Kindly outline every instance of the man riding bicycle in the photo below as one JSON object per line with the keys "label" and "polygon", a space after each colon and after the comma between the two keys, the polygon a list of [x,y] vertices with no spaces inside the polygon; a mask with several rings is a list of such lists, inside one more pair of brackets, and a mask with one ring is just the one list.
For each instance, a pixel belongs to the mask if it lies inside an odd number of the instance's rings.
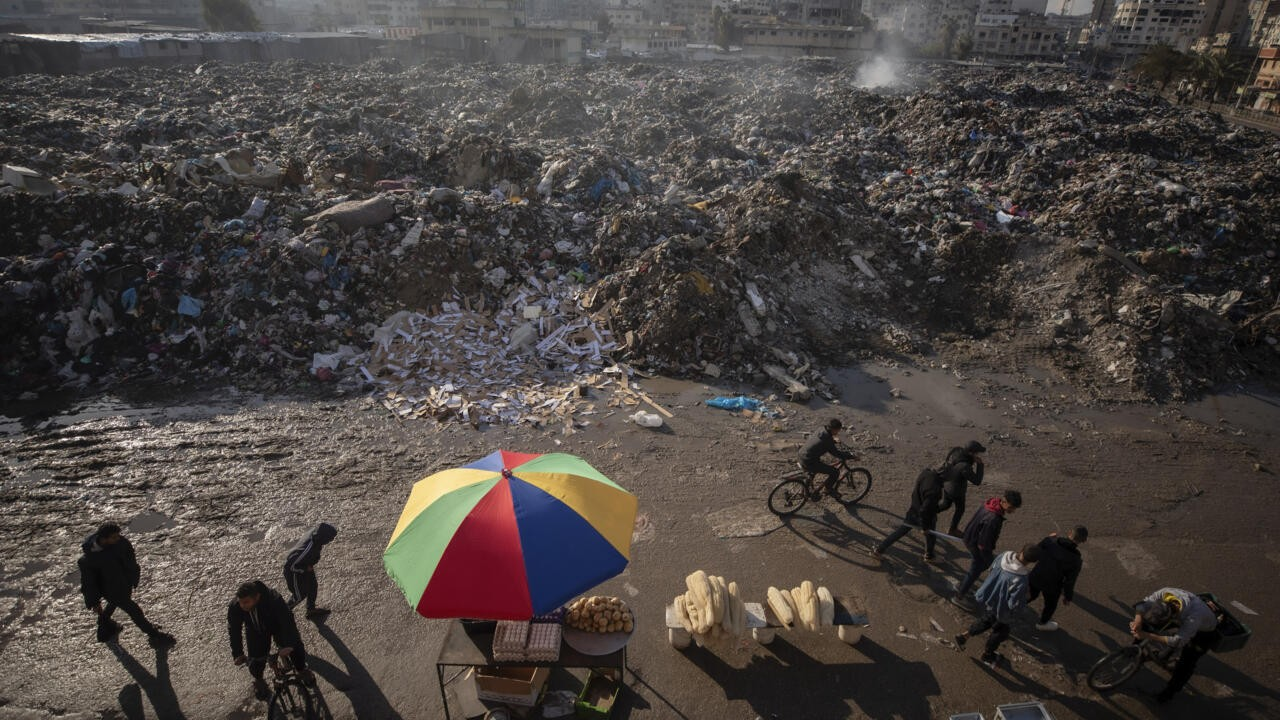
{"label": "man riding bicycle", "polygon": [[[1207,652],[1216,638],[1218,619],[1213,610],[1196,594],[1177,588],[1161,588],[1135,606],[1135,615],[1130,624],[1130,631],[1136,640],[1147,640],[1168,646],[1171,652],[1181,647],[1182,651],[1166,687],[1156,695],[1156,702],[1163,703],[1169,701],[1190,679],[1200,658]],[[1168,635],[1151,632],[1148,628],[1159,628],[1176,627],[1176,634]]]}
{"label": "man riding bicycle", "polygon": [[851,453],[840,450],[837,444],[843,425],[839,419],[831,419],[824,429],[800,451],[800,465],[805,471],[815,475],[826,474],[824,486],[828,493],[835,496],[839,472],[837,468],[822,461],[823,456],[829,454],[842,460],[849,460],[855,456]]}
{"label": "man riding bicycle", "polygon": [[[248,664],[253,680],[254,695],[260,700],[268,700],[269,689],[263,677],[270,646],[273,639],[279,648],[278,655],[291,660],[305,685],[315,687],[315,676],[306,666],[306,652],[296,625],[293,613],[279,594],[260,581],[252,581],[241,584],[236,593],[236,597],[228,606],[228,627],[232,657],[236,665]],[[244,648],[246,639],[248,646],[247,656]]]}

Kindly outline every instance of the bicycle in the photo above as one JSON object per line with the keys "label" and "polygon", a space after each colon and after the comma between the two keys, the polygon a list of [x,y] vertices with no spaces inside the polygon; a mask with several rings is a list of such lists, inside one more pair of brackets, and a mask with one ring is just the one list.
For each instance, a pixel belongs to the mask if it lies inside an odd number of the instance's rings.
{"label": "bicycle", "polygon": [[833,488],[826,488],[813,482],[817,474],[806,470],[797,462],[798,469],[783,476],[782,480],[771,492],[768,498],[768,507],[774,513],[780,516],[787,516],[793,514],[803,507],[809,499],[820,500],[824,492],[843,504],[847,507],[861,501],[870,491],[873,480],[870,471],[862,467],[850,467],[847,461],[841,460],[837,467],[840,473]]}
{"label": "bicycle", "polygon": [[[1154,662],[1167,670],[1172,670],[1180,657],[1181,648],[1172,648],[1146,638],[1117,649],[1105,655],[1092,666],[1087,677],[1087,684],[1096,691],[1112,690],[1129,680],[1148,661]],[[1229,652],[1243,648],[1251,636],[1251,629],[1236,618],[1210,593],[1197,593],[1218,618],[1218,626],[1207,646],[1208,650],[1216,653]],[[1144,622],[1143,629],[1163,635],[1176,629],[1172,622],[1154,631]]]}
{"label": "bicycle", "polygon": [[255,662],[265,662],[272,672],[271,689],[267,716],[268,720],[319,720],[319,715],[315,710],[313,698],[301,675],[288,656],[281,658],[278,653],[272,653],[266,657],[251,657],[246,666]]}

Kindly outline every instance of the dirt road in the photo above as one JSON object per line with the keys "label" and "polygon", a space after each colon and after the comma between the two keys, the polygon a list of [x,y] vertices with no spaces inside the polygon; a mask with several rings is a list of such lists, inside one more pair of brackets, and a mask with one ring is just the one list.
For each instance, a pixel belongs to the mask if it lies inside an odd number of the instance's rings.
{"label": "dirt road", "polygon": [[[1126,604],[1165,584],[1210,591],[1257,614],[1242,615],[1257,635],[1243,652],[1206,656],[1188,692],[1160,711],[1159,717],[1280,717],[1280,652],[1275,644],[1280,606],[1272,589],[1280,555],[1275,549],[1278,405],[1240,390],[1192,405],[1102,410],[1074,405],[1072,391],[1047,377],[970,376],[950,369],[878,366],[837,374],[843,406],[786,407],[785,419],[758,422],[700,404],[723,389],[667,380],[645,381],[649,395],[676,415],[660,430],[639,429],[602,399],[582,432],[401,424],[372,401],[264,399],[227,392],[155,403],[99,401],[52,416],[4,424],[0,586],[0,643],[8,669],[0,679],[0,718],[253,718],[266,712],[250,695],[248,674],[232,665],[226,639],[225,606],[239,581],[259,577],[278,587],[283,553],[308,526],[324,519],[341,529],[320,566],[322,602],[335,610],[327,625],[302,628],[326,705],[335,719],[442,718],[433,664],[445,623],[417,617],[382,570],[380,555],[411,484],[430,472],[503,448],[579,454],[639,496],[642,506],[629,570],[600,589],[627,598],[639,615],[629,663],[634,673],[616,718],[929,718],[1038,697],[1060,718],[1154,718],[1157,710],[1143,694],[1160,689],[1164,672],[1145,670],[1123,690],[1103,698],[1086,688],[1083,673],[1104,650],[1123,640]],[[970,506],[1006,488],[1020,488],[1027,502],[1004,530],[1007,549],[1083,522],[1091,529],[1076,605],[1059,610],[1060,632],[1036,633],[1031,615],[1014,627],[1010,667],[994,672],[939,642],[967,625],[968,617],[945,601],[949,582],[964,572],[965,551],[944,545],[942,566],[919,563],[919,541],[909,535],[880,568],[865,550],[896,524],[917,470],[972,437],[989,447],[987,483],[970,493]],[[855,648],[826,637],[789,633],[768,647],[677,651],[666,645],[661,609],[697,567],[735,579],[753,596],[806,579],[864,597],[874,624]],[[107,518],[127,524],[144,569],[137,598],[152,619],[178,636],[177,648],[157,656],[133,627],[126,630],[118,654],[94,642],[92,616],[82,607],[75,564],[82,537]],[[877,479],[870,497],[852,513],[828,501],[783,524],[765,511],[765,496],[807,432],[834,414],[843,418]]]}

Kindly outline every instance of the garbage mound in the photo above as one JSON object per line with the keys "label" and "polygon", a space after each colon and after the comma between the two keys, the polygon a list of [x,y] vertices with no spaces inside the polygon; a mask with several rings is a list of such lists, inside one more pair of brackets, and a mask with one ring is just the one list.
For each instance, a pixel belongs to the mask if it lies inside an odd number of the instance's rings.
{"label": "garbage mound", "polygon": [[857,87],[857,67],[789,61],[739,66],[608,65],[588,67],[369,64],[356,68],[289,63],[113,70],[87,76],[10,78],[0,81],[0,325],[5,398],[62,386],[97,387],[144,378],[183,382],[224,378],[269,390],[330,381],[379,392],[396,414],[484,422],[572,422],[587,388],[617,386],[618,363],[657,372],[767,382],[795,400],[829,392],[824,369],[870,356],[941,354],[951,362],[1050,370],[1074,382],[1085,399],[1181,398],[1226,381],[1274,380],[1280,331],[1276,250],[1279,146],[1274,135],[1232,126],[1219,117],[1050,70],[924,67],[902,72],[906,84],[874,93]]}

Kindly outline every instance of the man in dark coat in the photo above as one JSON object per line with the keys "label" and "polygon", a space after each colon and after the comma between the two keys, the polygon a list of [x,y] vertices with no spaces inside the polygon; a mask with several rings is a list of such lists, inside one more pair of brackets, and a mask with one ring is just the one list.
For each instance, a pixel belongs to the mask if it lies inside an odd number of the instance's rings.
{"label": "man in dark coat", "polygon": [[[314,676],[306,666],[306,653],[292,612],[279,594],[260,581],[252,581],[241,584],[236,593],[236,598],[228,605],[227,616],[231,652],[236,665],[248,664],[253,680],[255,694],[261,701],[269,697],[269,689],[263,677],[272,640],[277,644],[279,657],[290,659],[307,685],[314,685]],[[247,639],[248,655],[244,652]]]}
{"label": "man in dark coat", "polygon": [[911,498],[911,502],[902,524],[871,551],[872,556],[879,559],[885,550],[916,527],[924,530],[926,551],[923,558],[927,562],[934,562],[936,537],[932,532],[936,526],[938,501],[942,492],[942,476],[930,467],[920,471]]}
{"label": "man in dark coat", "polygon": [[1064,604],[1070,605],[1073,600],[1075,584],[1082,568],[1083,561],[1078,546],[1087,541],[1088,531],[1085,526],[1076,526],[1067,537],[1060,537],[1055,533],[1043,539],[1039,544],[1042,553],[1041,559],[1029,576],[1029,600],[1034,600],[1042,593],[1045,599],[1037,629],[1043,631],[1055,631],[1060,626],[1052,619],[1060,598]]}
{"label": "man in dark coat", "polygon": [[957,586],[957,591],[953,601],[963,602],[968,592],[982,572],[990,567],[995,557],[995,548],[1005,519],[1022,505],[1022,496],[1017,490],[1007,490],[1003,497],[991,497],[974,515],[966,526],[963,536],[963,540],[972,557],[971,566],[964,578]]}
{"label": "man in dark coat", "polygon": [[110,618],[117,608],[123,610],[140,630],[146,634],[152,647],[168,647],[175,644],[175,638],[149,622],[131,595],[140,582],[140,569],[133,546],[121,533],[120,526],[106,523],[86,538],[82,545],[83,553],[78,562],[81,579],[81,589],[87,608],[98,615],[98,641],[107,642],[114,640],[123,628]]}
{"label": "man in dark coat", "polygon": [[284,577],[291,594],[289,604],[291,608],[306,600],[306,618],[318,620],[329,614],[329,610],[317,607],[318,582],[314,568],[320,559],[322,548],[336,537],[337,531],[335,527],[326,523],[321,523],[313,529],[287,553],[284,568]]}
{"label": "man in dark coat", "polygon": [[839,474],[837,468],[822,461],[823,456],[829,454],[842,460],[848,460],[854,457],[852,453],[840,450],[837,444],[843,425],[839,419],[832,419],[818,435],[802,448],[799,460],[803,469],[816,475],[821,474],[826,476],[825,487],[828,492],[834,492]]}
{"label": "man in dark coat", "polygon": [[967,487],[971,485],[980,486],[984,475],[984,463],[982,455],[986,449],[977,440],[968,442],[965,447],[955,447],[949,452],[942,471],[944,482],[943,494],[944,498],[937,509],[939,515],[954,505],[954,510],[948,533],[954,537],[960,534],[959,524],[964,512]]}

